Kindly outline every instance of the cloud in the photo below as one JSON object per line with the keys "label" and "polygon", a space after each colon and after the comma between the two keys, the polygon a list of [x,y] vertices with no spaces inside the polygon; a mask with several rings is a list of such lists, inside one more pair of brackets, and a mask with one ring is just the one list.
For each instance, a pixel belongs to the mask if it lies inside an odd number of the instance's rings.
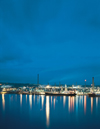
{"label": "cloud", "polygon": [[[24,75],[26,74],[25,78],[30,78],[29,81],[39,73],[42,75],[41,82],[55,81],[60,80],[64,81],[66,80],[70,80],[69,83],[71,83],[71,78],[78,78],[80,75],[85,76],[90,76],[98,74],[97,69],[95,65],[100,63],[99,58],[100,60],[100,55],[99,51],[100,45],[100,9],[99,7],[100,1],[96,0],[95,1],[89,0],[59,0],[43,1],[39,0],[35,1],[29,0],[16,0],[18,1],[10,0],[2,0],[0,3],[0,29],[1,27],[0,34],[0,68],[3,69],[3,78],[8,75],[6,71],[11,71],[11,70],[15,71],[10,75],[19,78],[21,77],[24,81]],[[83,65],[87,67],[88,65],[94,67],[90,69],[86,68],[90,74],[86,75],[87,71],[83,67]],[[24,72],[18,72],[22,70]],[[11,78],[7,79],[11,81]],[[16,73],[17,75],[13,74]],[[81,74],[84,73],[84,75]],[[47,76],[48,73],[48,78]]]}

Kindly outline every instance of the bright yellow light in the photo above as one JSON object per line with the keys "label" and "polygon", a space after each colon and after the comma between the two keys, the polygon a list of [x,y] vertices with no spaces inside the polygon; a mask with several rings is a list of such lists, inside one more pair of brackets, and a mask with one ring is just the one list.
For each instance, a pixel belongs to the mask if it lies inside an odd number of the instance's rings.
{"label": "bright yellow light", "polygon": [[48,86],[47,84],[46,88],[50,88],[49,84]]}
{"label": "bright yellow light", "polygon": [[6,94],[8,92],[1,92],[1,94]]}

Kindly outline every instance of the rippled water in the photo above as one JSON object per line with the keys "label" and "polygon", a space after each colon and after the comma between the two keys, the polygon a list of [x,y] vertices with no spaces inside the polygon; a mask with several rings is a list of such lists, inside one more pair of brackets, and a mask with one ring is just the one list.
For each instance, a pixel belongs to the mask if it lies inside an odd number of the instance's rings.
{"label": "rippled water", "polygon": [[7,94],[3,94],[1,95],[0,96],[0,129],[43,129],[47,128],[52,129],[78,129],[90,129],[88,128],[96,129],[100,129],[100,98],[90,98],[87,96],[65,97],[67,96],[59,97],[61,96],[56,97],[52,96],[36,95],[23,95]]}

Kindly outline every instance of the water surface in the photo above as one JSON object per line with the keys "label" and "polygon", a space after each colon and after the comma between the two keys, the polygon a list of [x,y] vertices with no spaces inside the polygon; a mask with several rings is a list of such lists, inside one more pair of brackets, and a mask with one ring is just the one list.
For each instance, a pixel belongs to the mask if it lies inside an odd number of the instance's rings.
{"label": "water surface", "polygon": [[83,128],[87,129],[91,128],[92,129],[97,128],[95,129],[100,129],[100,119],[99,121],[100,115],[100,98],[90,98],[87,96],[65,97],[67,96],[54,96],[34,95],[25,95],[7,94],[4,94],[0,95],[0,129],[74,129],[85,129]]}

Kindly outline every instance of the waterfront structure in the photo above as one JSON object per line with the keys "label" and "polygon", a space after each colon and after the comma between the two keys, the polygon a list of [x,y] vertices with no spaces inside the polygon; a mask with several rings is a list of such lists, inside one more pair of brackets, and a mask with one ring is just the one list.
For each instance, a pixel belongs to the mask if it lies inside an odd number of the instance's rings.
{"label": "waterfront structure", "polygon": [[85,87],[81,85],[77,85],[67,86],[66,83],[64,87],[64,85],[56,85],[58,86],[52,85],[40,85],[39,82],[39,73],[37,76],[37,85],[30,84],[28,85],[24,84],[22,87],[22,83],[20,87],[16,87],[15,85],[15,87],[12,85],[1,85],[0,88],[0,94],[6,93],[7,94],[13,94],[11,93],[16,94],[34,94],[38,95],[41,94],[39,95],[43,94],[43,95],[47,93],[48,92],[50,93],[48,94],[62,95],[70,93],[74,93],[78,95],[87,95],[91,94],[90,95],[94,93],[95,95],[99,95],[100,93],[100,88],[98,87],[94,87],[94,77],[92,77],[92,82],[91,86],[93,87],[88,86],[90,87]]}
{"label": "waterfront structure", "polygon": [[65,91],[67,91],[67,85],[65,83]]}

